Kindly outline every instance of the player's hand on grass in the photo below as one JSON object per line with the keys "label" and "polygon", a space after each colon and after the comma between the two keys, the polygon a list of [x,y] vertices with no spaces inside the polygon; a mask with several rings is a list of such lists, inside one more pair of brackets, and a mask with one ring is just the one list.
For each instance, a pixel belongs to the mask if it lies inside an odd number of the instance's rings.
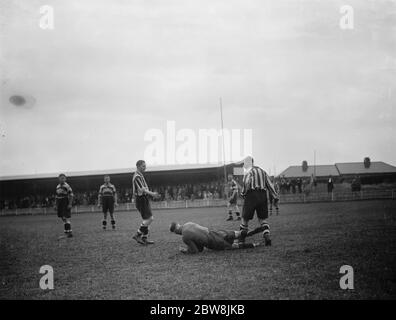
{"label": "player's hand on grass", "polygon": [[183,247],[179,247],[179,251],[184,254],[188,254],[188,252],[187,248]]}

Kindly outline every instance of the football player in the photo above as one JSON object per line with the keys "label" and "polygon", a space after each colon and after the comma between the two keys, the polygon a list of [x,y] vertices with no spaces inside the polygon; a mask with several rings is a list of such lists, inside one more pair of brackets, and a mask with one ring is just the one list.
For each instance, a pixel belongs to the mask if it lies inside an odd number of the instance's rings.
{"label": "football player", "polygon": [[247,230],[249,221],[253,219],[253,218],[256,213],[260,226],[264,229],[263,236],[266,246],[270,246],[272,243],[270,236],[270,227],[268,221],[268,203],[267,192],[272,196],[276,205],[279,200],[279,196],[267,174],[262,168],[254,165],[254,161],[252,157],[247,157],[245,160],[244,166],[246,170],[243,180],[243,185],[241,195],[244,199],[244,202],[242,214],[242,222],[240,226],[240,230]]}
{"label": "football player", "polygon": [[180,248],[180,252],[187,254],[195,254],[203,251],[205,247],[212,250],[224,250],[235,249],[254,248],[262,244],[260,243],[248,243],[244,242],[245,238],[259,232],[263,232],[263,228],[257,228],[249,232],[247,230],[237,231],[215,230],[211,230],[196,223],[188,222],[182,225],[176,222],[172,222],[170,226],[170,231],[181,236],[183,241],[187,246],[187,248]]}
{"label": "football player", "polygon": [[55,208],[57,212],[58,217],[63,221],[64,225],[64,232],[67,237],[72,237],[71,220],[70,222],[71,216],[71,211],[73,199],[73,192],[71,187],[66,181],[66,175],[62,173],[58,176],[59,182],[56,188],[56,204]]}
{"label": "football player", "polygon": [[240,211],[237,203],[238,197],[238,184],[234,179],[232,174],[228,174],[228,190],[229,196],[227,204],[228,214],[229,215],[227,221],[229,221],[233,220],[233,210],[231,209],[234,209],[236,217],[237,220],[241,220],[240,213]]}
{"label": "football player", "polygon": [[98,207],[102,206],[103,214],[104,215],[102,223],[102,228],[105,230],[107,226],[107,213],[109,212],[110,214],[112,229],[115,230],[114,207],[118,206],[116,189],[114,185],[110,183],[110,176],[105,174],[104,179],[104,184],[100,187],[98,195]]}
{"label": "football player", "polygon": [[154,242],[148,239],[149,227],[153,220],[153,217],[149,197],[158,198],[161,196],[156,192],[150,191],[144,176],[143,174],[146,169],[146,164],[144,160],[139,160],[136,164],[136,171],[133,176],[132,182],[133,192],[133,196],[135,197],[135,201],[136,207],[140,214],[143,220],[137,232],[132,238],[139,243],[144,245],[153,244]]}

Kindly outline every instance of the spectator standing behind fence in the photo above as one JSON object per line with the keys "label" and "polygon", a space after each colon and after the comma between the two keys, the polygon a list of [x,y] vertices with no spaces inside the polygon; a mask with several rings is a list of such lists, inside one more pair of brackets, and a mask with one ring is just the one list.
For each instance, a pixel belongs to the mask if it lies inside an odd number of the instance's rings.
{"label": "spectator standing behind fence", "polygon": [[303,179],[299,178],[297,180],[298,193],[302,193],[302,180]]}
{"label": "spectator standing behind fence", "polygon": [[312,175],[311,173],[310,182],[310,189],[311,191],[315,189],[316,185],[316,180],[313,173]]}
{"label": "spectator standing behind fence", "polygon": [[361,190],[361,182],[360,177],[356,175],[352,181],[351,186],[351,191],[354,192],[360,192]]}
{"label": "spectator standing behind fence", "polygon": [[330,175],[327,182],[327,189],[328,193],[332,193],[334,188],[334,184],[332,176]]}

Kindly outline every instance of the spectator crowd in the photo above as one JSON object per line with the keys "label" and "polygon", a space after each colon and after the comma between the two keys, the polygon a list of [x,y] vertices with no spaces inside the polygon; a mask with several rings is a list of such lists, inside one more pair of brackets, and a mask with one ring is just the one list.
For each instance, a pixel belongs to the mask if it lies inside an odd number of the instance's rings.
{"label": "spectator crowd", "polygon": [[[158,192],[162,197],[153,201],[185,200],[206,199],[226,199],[226,192],[223,179],[205,183],[169,185],[152,186],[152,190]],[[55,204],[55,194],[47,195],[38,194],[34,195],[24,196],[16,199],[8,200],[0,199],[0,209],[32,208],[49,207],[53,207]],[[74,196],[73,205],[95,205],[98,201],[98,190],[91,190],[93,191],[82,192],[74,191]],[[119,203],[126,203],[132,201],[132,188],[117,188],[117,197]]]}
{"label": "spectator crowd", "polygon": [[[192,183],[172,185],[156,185],[152,186],[152,190],[158,192],[161,197],[153,201],[188,200],[203,199],[226,199],[228,190],[223,180],[219,179],[214,181],[202,183]],[[316,189],[317,183],[313,176],[309,178],[287,178],[282,176],[273,180],[275,188],[281,195],[290,194],[299,194],[303,193],[308,194]],[[0,210],[5,209],[28,208],[53,207],[55,204],[55,194],[46,195],[38,194],[25,196],[15,199],[0,199]],[[82,192],[74,191],[74,196],[73,205],[96,205],[98,200],[98,189],[89,191]],[[132,201],[132,188],[117,188],[118,203],[126,203]],[[351,183],[351,187],[352,191],[360,191],[361,187],[360,177],[356,176]],[[329,193],[334,189],[333,180],[330,176],[327,182],[327,189]]]}

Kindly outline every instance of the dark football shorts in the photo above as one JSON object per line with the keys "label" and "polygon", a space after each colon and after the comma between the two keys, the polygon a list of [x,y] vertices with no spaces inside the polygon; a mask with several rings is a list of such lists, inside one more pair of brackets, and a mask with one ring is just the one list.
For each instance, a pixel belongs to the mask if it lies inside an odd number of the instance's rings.
{"label": "dark football shorts", "polygon": [[232,205],[236,205],[237,203],[237,195],[233,196],[229,201],[229,204]]}
{"label": "dark football shorts", "polygon": [[65,198],[60,198],[56,200],[57,212],[58,217],[63,218],[71,218],[71,209],[68,208],[69,200],[67,197],[63,197]]}
{"label": "dark football shorts", "polygon": [[215,250],[224,250],[230,247],[233,243],[235,239],[235,232],[233,231],[218,230],[214,231],[209,231],[209,239],[207,247],[210,249]]}
{"label": "dark football shorts", "polygon": [[266,190],[249,190],[246,195],[244,202],[242,213],[242,218],[246,220],[251,220],[254,216],[255,211],[259,219],[268,219],[268,207],[267,194]]}
{"label": "dark football shorts", "polygon": [[150,204],[149,200],[147,196],[137,196],[136,199],[136,207],[137,209],[140,213],[143,220],[146,220],[152,217],[152,213]]}
{"label": "dark football shorts", "polygon": [[103,213],[111,212],[110,213],[112,214],[114,211],[114,197],[112,196],[103,196],[102,199],[102,205]]}

